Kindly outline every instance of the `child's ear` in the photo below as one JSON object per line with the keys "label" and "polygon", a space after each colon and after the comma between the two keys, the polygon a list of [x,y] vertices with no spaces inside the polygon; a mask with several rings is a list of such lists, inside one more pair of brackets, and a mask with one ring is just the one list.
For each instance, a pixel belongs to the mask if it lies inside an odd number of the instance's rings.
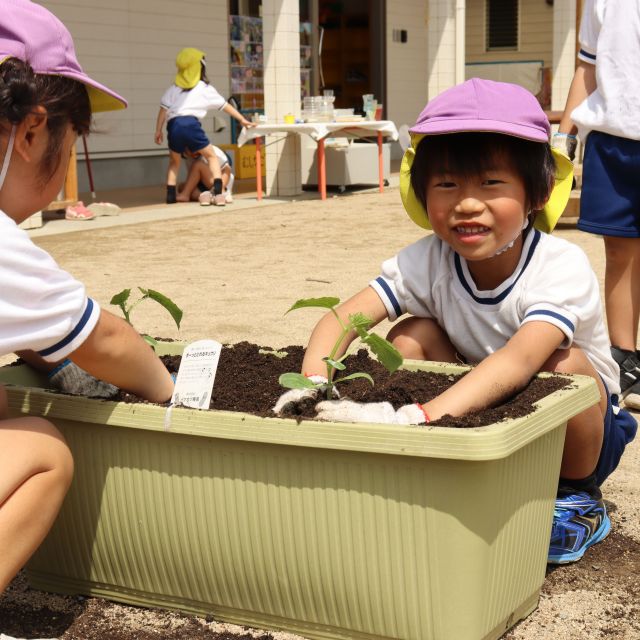
{"label": "child's ear", "polygon": [[48,138],[47,121],[47,112],[45,108],[39,105],[34,108],[16,128],[16,134],[14,146],[14,152],[18,154],[25,162],[33,162],[36,154],[36,150],[46,144]]}

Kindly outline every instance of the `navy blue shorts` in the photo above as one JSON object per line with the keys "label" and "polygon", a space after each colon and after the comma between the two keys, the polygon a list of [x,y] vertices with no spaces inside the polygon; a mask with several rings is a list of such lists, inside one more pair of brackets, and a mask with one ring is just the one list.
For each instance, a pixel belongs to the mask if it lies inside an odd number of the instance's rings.
{"label": "navy blue shorts", "polygon": [[601,485],[606,479],[617,467],[627,444],[633,440],[637,430],[637,420],[627,411],[618,407],[618,396],[609,394],[607,389],[607,410],[604,421],[604,435],[602,448],[595,471],[597,485]]}
{"label": "navy blue shorts", "polygon": [[596,131],[592,131],[587,137],[584,154],[582,186],[578,228],[584,231],[606,236],[636,238],[640,237],[640,141],[627,139]]}
{"label": "navy blue shorts", "polygon": [[199,120],[194,116],[179,116],[169,120],[167,124],[168,144],[170,150],[176,153],[181,154],[187,150],[193,153],[198,152],[207,147],[210,143],[205,133]]}

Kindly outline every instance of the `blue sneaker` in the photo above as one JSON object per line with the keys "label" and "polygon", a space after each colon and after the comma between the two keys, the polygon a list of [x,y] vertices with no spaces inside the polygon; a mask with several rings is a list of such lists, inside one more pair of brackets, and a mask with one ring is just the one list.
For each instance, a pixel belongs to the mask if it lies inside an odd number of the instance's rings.
{"label": "blue sneaker", "polygon": [[591,546],[603,540],[610,533],[611,525],[603,500],[594,498],[585,492],[562,488],[558,492],[555,506],[548,559],[548,563],[555,564],[562,564],[574,562],[581,559],[587,549]]}

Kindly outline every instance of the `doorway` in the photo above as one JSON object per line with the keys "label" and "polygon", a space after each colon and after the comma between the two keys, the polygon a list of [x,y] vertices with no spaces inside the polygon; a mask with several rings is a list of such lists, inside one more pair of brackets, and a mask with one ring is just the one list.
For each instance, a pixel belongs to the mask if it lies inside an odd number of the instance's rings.
{"label": "doorway", "polygon": [[314,0],[317,4],[317,13],[313,17],[317,20],[318,46],[318,54],[314,62],[314,71],[313,76],[320,94],[324,89],[333,91],[335,98],[334,106],[338,108],[353,108],[358,112],[362,111],[363,103],[362,98],[363,94],[373,94],[380,104],[385,102],[385,55],[384,0]]}

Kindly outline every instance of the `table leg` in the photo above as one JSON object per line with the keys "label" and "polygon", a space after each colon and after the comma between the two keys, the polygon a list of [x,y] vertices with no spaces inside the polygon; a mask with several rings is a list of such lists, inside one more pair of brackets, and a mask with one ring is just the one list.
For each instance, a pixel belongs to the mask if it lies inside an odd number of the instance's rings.
{"label": "table leg", "polygon": [[263,195],[262,186],[262,169],[261,146],[261,139],[258,135],[255,140],[256,154],[256,183],[257,199],[258,201],[262,200]]}
{"label": "table leg", "polygon": [[383,150],[383,137],[382,132],[377,132],[378,156],[379,182],[379,190],[382,194],[384,185],[384,173]]}
{"label": "table leg", "polygon": [[325,150],[324,139],[319,139],[317,146],[318,172],[318,189],[322,200],[326,200],[326,171]]}

